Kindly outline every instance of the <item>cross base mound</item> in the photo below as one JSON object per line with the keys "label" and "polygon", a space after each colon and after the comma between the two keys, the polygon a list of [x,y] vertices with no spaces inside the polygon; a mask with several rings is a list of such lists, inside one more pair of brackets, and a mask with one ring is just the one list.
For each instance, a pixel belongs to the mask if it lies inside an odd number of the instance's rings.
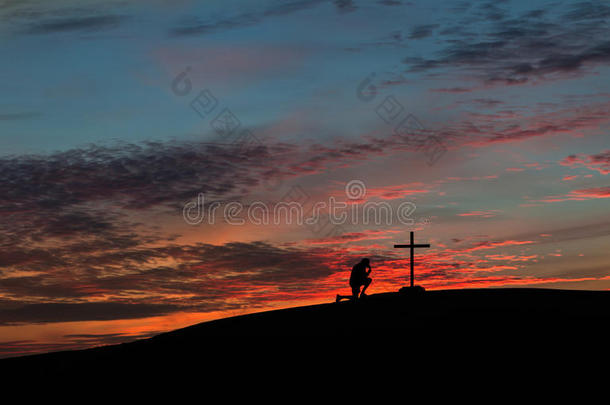
{"label": "cross base mound", "polygon": [[410,295],[421,294],[425,292],[425,288],[424,287],[415,285],[416,286],[408,286],[402,287],[399,291],[400,294],[406,294]]}

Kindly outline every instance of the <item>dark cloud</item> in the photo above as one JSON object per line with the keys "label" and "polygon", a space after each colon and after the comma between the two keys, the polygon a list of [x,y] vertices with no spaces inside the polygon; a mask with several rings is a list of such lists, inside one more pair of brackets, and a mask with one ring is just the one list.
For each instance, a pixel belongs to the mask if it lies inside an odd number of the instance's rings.
{"label": "dark cloud", "polygon": [[507,17],[508,13],[507,9],[500,6],[504,1],[495,1],[493,2],[483,3],[475,10],[475,14],[480,16],[488,21],[494,21],[501,20]]}
{"label": "dark cloud", "polygon": [[[589,2],[581,2],[565,8],[563,16],[557,16],[557,12],[549,13],[547,9],[531,10],[513,18],[508,9],[494,3],[487,3],[479,6],[462,24],[447,27],[440,33],[446,37],[447,46],[435,58],[408,57],[403,60],[411,71],[427,71],[445,67],[453,67],[466,70],[490,83],[519,84],[525,83],[534,78],[539,79],[558,74],[575,74],[590,66],[606,64],[610,61],[610,45],[607,39],[607,23],[605,17],[610,11],[610,6]],[[478,24],[486,28],[482,31],[476,33],[464,27]]]}
{"label": "dark cloud", "polygon": [[[174,293],[192,292],[200,302],[191,304],[210,308],[210,300],[214,300],[213,308],[225,308],[224,299],[249,289],[248,282],[261,283],[265,280],[284,280],[286,288],[298,288],[297,280],[304,282],[328,275],[329,268],[320,265],[316,256],[287,248],[279,249],[263,244],[212,246],[208,245],[174,246],[171,241],[177,236],[157,227],[159,214],[181,218],[183,204],[201,193],[205,193],[207,202],[242,201],[253,191],[260,190],[271,178],[288,178],[326,171],[335,167],[359,163],[374,156],[409,149],[396,136],[356,142],[339,142],[334,145],[313,144],[300,146],[283,143],[271,143],[244,150],[237,146],[187,142],[149,143],[138,145],[121,143],[111,147],[93,146],[45,155],[8,156],[0,160],[0,264],[3,268],[0,292],[18,301],[32,299],[53,300],[58,298],[81,299],[129,291],[152,292],[163,295],[170,291]],[[202,268],[224,270],[240,274],[239,281],[247,284],[233,284],[231,279],[206,281],[205,293],[201,293]],[[171,260],[175,266],[159,267],[158,260]],[[242,269],[255,270],[250,276],[241,274]],[[294,273],[286,273],[284,269],[294,269]]]}
{"label": "dark cloud", "polygon": [[334,3],[337,9],[340,13],[348,13],[356,10],[357,8],[352,0],[334,0]]}
{"label": "dark cloud", "polygon": [[[273,301],[315,297],[345,284],[352,265],[360,259],[359,255],[340,246],[324,247],[300,247],[289,245],[274,245],[267,242],[233,242],[217,245],[200,243],[188,245],[167,245],[145,248],[140,246],[119,251],[100,252],[93,256],[71,254],[68,249],[59,248],[51,253],[69,264],[57,262],[56,267],[39,275],[27,276],[13,276],[9,273],[1,275],[0,293],[8,299],[0,303],[0,322],[5,324],[20,322],[53,322],[85,320],[120,319],[151,316],[180,311],[195,311],[200,312],[224,310],[251,309],[267,305]],[[368,254],[377,266],[396,266],[397,255],[393,252],[387,255]],[[173,264],[166,266],[149,266],[156,259],[163,259]],[[443,272],[447,263],[431,263],[437,266]],[[104,297],[104,303],[86,301],[96,298]],[[332,276],[339,271],[344,277]],[[432,274],[422,278],[436,276]]]}
{"label": "dark cloud", "polygon": [[533,19],[542,17],[546,14],[548,10],[542,9],[535,9],[537,10],[532,10],[525,13],[524,17],[529,18],[533,18]]}
{"label": "dark cloud", "polygon": [[[203,192],[219,201],[244,198],[261,186],[261,180],[274,176],[289,178],[327,171],[338,166],[348,166],[376,156],[411,150],[398,135],[350,141],[341,140],[324,144],[293,144],[268,141],[263,145],[244,150],[234,145],[216,145],[198,142],[151,142],[140,144],[95,145],[46,155],[11,156],[0,159],[0,257],[0,294],[11,301],[0,304],[3,322],[49,322],[98,319],[102,312],[112,319],[146,316],[179,311],[208,311],[253,308],[278,300],[314,297],[338,286],[329,281],[336,272],[347,272],[357,257],[338,246],[306,248],[261,242],[213,244],[173,244],[171,235],[144,229],[134,218],[136,213],[144,221],[155,223],[159,210],[170,209],[176,215],[184,202]],[[88,304],[94,300],[117,305],[116,310]],[[379,263],[391,263],[395,256],[372,256]],[[121,306],[138,304],[131,313]]]}
{"label": "dark cloud", "polygon": [[[61,249],[51,253],[70,263],[57,263],[53,269],[36,276],[13,276],[3,273],[0,293],[10,299],[0,302],[0,324],[122,319],[153,316],[180,311],[210,311],[236,309],[255,306],[279,299],[274,292],[282,294],[306,295],[328,287],[318,285],[320,281],[339,270],[339,265],[347,266],[353,258],[349,254],[338,259],[335,250],[324,248],[311,249],[275,246],[265,242],[240,243],[234,242],[221,245],[202,244],[188,245],[169,245],[153,248],[136,248],[118,252],[106,252],[92,257],[75,255]],[[172,259],[174,265],[167,267],[152,267],[145,265],[154,258]],[[101,302],[86,302],[90,298],[101,295],[114,297]],[[13,268],[29,268],[30,263],[22,260],[13,262]]]}
{"label": "dark cloud", "polygon": [[[255,157],[264,158],[269,153],[264,147],[249,153],[236,153],[235,149],[219,147],[201,143],[164,144],[160,143],[150,143],[142,145],[124,144],[113,147],[92,146],[49,155],[38,155],[11,157],[0,159],[0,191],[1,211],[7,214],[30,212],[34,210],[52,210],[56,212],[65,207],[110,199],[124,208],[145,208],[188,199],[200,192],[219,195],[244,193],[241,188],[257,184],[257,176],[265,169],[262,163],[256,162]],[[75,223],[86,222],[74,217]],[[87,215],[71,213],[69,215]]]}
{"label": "dark cloud", "polygon": [[95,233],[107,231],[120,220],[120,216],[113,217],[113,209],[140,210],[167,207],[181,210],[183,204],[201,193],[215,200],[242,199],[254,189],[260,188],[275,177],[295,177],[324,171],[340,165],[359,163],[361,159],[410,149],[400,136],[393,136],[348,142],[340,141],[332,145],[311,144],[307,145],[268,142],[248,149],[240,149],[238,145],[221,145],[198,142],[151,142],[140,144],[121,143],[111,147],[97,145],[45,155],[10,156],[0,159],[0,213],[7,219],[24,219],[40,232],[55,236],[78,233]]}
{"label": "dark cloud", "polygon": [[564,166],[575,167],[585,167],[591,170],[595,170],[604,175],[610,174],[610,150],[606,150],[599,153],[590,155],[582,154],[573,154],[568,156],[559,163]]}
{"label": "dark cloud", "polygon": [[604,20],[610,16],[610,5],[604,2],[596,1],[583,1],[572,5],[570,10],[563,15],[564,19],[569,22],[580,21],[587,21]]}
{"label": "dark cloud", "polygon": [[243,27],[257,23],[261,21],[261,17],[255,14],[248,13],[235,16],[229,18],[212,21],[204,21],[198,18],[189,17],[183,20],[180,25],[171,29],[170,34],[176,36],[200,35],[209,34],[218,31],[227,30],[240,27]]}
{"label": "dark cloud", "polygon": [[325,0],[294,0],[286,2],[277,2],[261,11],[255,10],[236,14],[213,18],[204,19],[196,16],[190,16],[184,19],[175,27],[170,30],[170,35],[175,36],[202,35],[258,24],[268,17],[286,15],[316,6]]}
{"label": "dark cloud", "polygon": [[472,91],[472,89],[461,87],[454,87],[450,88],[444,88],[432,89],[431,91],[435,92],[448,93],[467,93]]}
{"label": "dark cloud", "polygon": [[471,102],[479,106],[486,107],[495,107],[499,105],[504,104],[504,102],[499,100],[487,98],[479,98],[471,100]]}
{"label": "dark cloud", "polygon": [[68,32],[87,33],[113,29],[124,23],[130,17],[119,10],[126,5],[120,2],[83,4],[57,4],[60,2],[49,2],[24,0],[13,2],[6,2],[3,8],[0,4],[0,19],[7,28],[15,33],[21,33],[39,35]]}
{"label": "dark cloud", "polygon": [[381,0],[377,3],[387,6],[398,6],[402,5],[402,2],[397,0]]}
{"label": "dark cloud", "polygon": [[438,28],[440,26],[437,24],[431,24],[427,25],[420,25],[413,28],[409,36],[410,39],[422,39],[428,37],[432,35],[434,29]]}
{"label": "dark cloud", "polygon": [[83,31],[89,32],[118,27],[126,18],[125,16],[111,15],[97,15],[93,16],[87,16],[60,18],[40,21],[32,24],[29,29],[29,32],[33,34],[44,34],[60,32]]}
{"label": "dark cloud", "polygon": [[[321,3],[325,2],[325,0],[291,0],[287,1],[280,1],[270,6],[265,10],[264,9],[263,15],[267,16],[280,15],[286,15],[306,9],[313,7]],[[346,1],[349,3],[352,1]]]}

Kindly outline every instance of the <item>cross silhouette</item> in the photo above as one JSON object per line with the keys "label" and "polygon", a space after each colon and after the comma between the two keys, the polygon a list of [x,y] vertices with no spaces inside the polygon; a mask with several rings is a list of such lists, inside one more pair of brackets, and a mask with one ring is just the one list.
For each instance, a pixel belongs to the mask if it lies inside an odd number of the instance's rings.
{"label": "cross silhouette", "polygon": [[394,245],[394,248],[410,248],[410,286],[413,287],[414,285],[414,248],[430,248],[430,244],[414,244],[414,232],[410,231],[410,244],[406,245],[404,244],[400,244]]}

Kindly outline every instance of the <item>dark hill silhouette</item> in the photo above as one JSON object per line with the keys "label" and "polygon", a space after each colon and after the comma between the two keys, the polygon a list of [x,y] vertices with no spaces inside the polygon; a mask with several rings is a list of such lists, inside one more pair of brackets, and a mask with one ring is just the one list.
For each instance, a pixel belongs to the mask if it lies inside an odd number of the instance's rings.
{"label": "dark hill silhouette", "polygon": [[185,361],[209,362],[211,355],[230,352],[235,357],[263,356],[262,352],[290,356],[302,348],[302,337],[322,338],[332,344],[349,344],[349,340],[370,338],[392,345],[398,345],[397,350],[408,350],[402,344],[409,339],[471,337],[481,338],[493,331],[498,336],[515,336],[531,338],[533,333],[563,334],[600,328],[605,329],[610,319],[610,291],[582,291],[539,289],[470,289],[460,290],[429,291],[415,294],[386,293],[370,295],[358,302],[330,303],[256,313],[206,322],[134,342],[83,350],[50,353],[4,359],[0,364],[8,369],[47,372],[67,371],[78,372],[89,369],[104,370],[136,365],[143,367],[152,364],[156,367],[167,363]]}

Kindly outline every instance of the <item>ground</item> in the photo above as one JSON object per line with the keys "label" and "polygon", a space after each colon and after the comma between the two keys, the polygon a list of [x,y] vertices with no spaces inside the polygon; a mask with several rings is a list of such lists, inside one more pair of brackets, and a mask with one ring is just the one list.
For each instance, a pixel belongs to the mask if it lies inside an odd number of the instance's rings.
{"label": "ground", "polygon": [[[94,368],[99,371],[137,365],[177,365],[185,363],[208,364],[215,359],[222,358],[233,365],[242,361],[253,362],[268,361],[273,358],[307,358],[313,353],[340,351],[340,356],[358,358],[382,353],[387,356],[391,353],[414,355],[422,344],[441,341],[445,346],[456,347],[463,343],[494,341],[512,345],[527,342],[533,345],[549,343],[572,335],[577,331],[582,335],[604,333],[610,317],[610,291],[577,291],[534,289],[472,289],[464,290],[429,291],[410,294],[393,293],[373,294],[358,302],[331,303],[250,314],[203,323],[159,335],[152,338],[124,344],[77,351],[60,352],[0,360],[1,365],[13,370],[23,369],[42,373],[75,372]],[[319,351],[311,345],[327,345]]]}

